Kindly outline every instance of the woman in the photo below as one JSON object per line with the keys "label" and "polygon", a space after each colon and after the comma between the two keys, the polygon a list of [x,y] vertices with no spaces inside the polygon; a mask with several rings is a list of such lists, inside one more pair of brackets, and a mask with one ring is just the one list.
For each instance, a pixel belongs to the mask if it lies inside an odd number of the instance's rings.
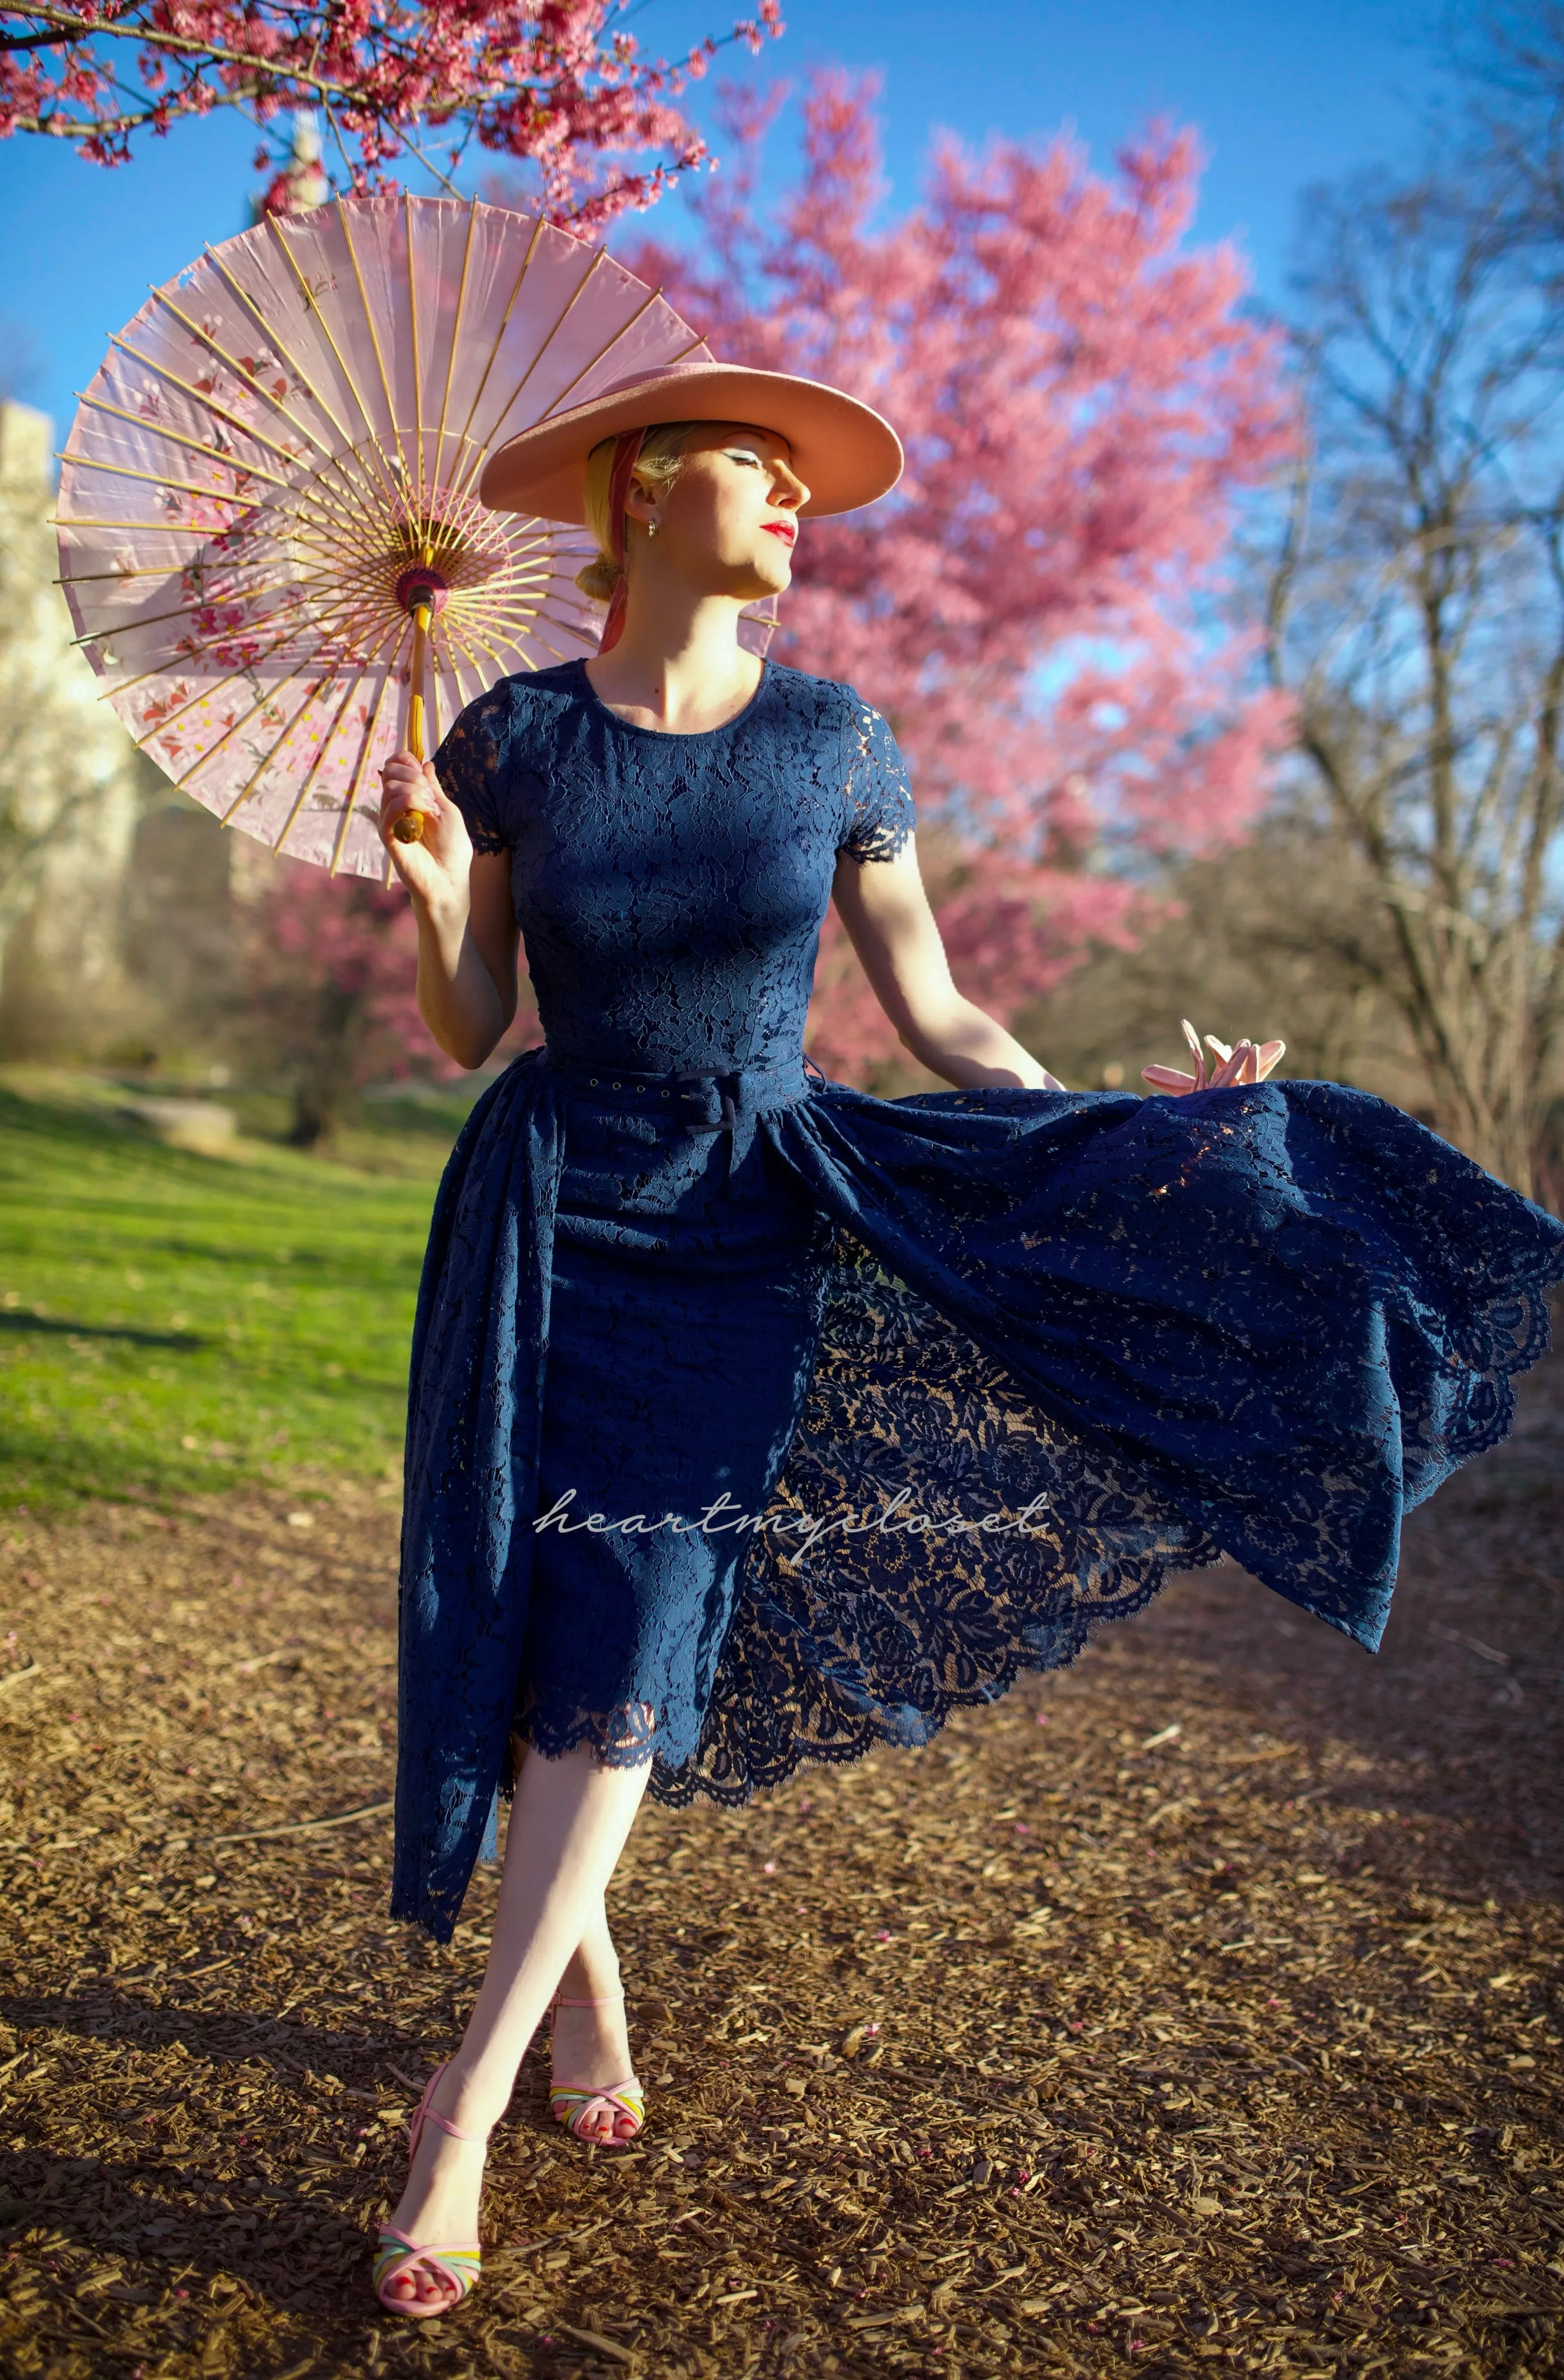
{"label": "woman", "polygon": [[[555,2111],[585,2141],[629,2140],[643,2120],[603,1897],[643,1792],[739,1800],[813,1758],[926,1740],[950,1709],[1074,1656],[1093,1621],[1138,1608],[1172,1568],[1234,1554],[1268,1584],[1373,1647],[1385,1622],[1401,1511],[1509,1424],[1509,1375],[1543,1346],[1542,1285],[1561,1270],[1559,1227],[1390,1108],[1330,1086],[1262,1082],[1280,1046],[1240,1044],[1212,1078],[1160,1075],[1185,1101],[1070,1094],[954,987],[918,874],[907,777],[886,722],[851,689],[760,662],[740,641],[744,608],[786,588],[800,517],[865,504],[894,484],[902,457],[889,426],[846,395],[779,375],[699,364],[666,368],[523,434],[489,461],[485,502],[594,526],[602,552],[582,585],[611,601],[599,655],[503,684],[461,714],[429,770],[401,754],[386,767],[382,830],[419,919],[419,1003],[440,1045],[468,1067],[483,1062],[515,1014],[519,926],[546,1036],[474,1108],[441,1188],[415,1328],[404,1542],[396,1910],[448,1938],[499,1790],[514,1796],[490,1959],[470,2024],[415,2119],[408,2184],[376,2265],[382,2302],[419,2317],[446,2311],[473,2285],[483,2143],[554,1996]],[[809,1074],[801,1041],[819,927],[832,898],[904,1046],[957,1090],[885,1103]],[[392,832],[409,808],[423,812],[421,842]]]}

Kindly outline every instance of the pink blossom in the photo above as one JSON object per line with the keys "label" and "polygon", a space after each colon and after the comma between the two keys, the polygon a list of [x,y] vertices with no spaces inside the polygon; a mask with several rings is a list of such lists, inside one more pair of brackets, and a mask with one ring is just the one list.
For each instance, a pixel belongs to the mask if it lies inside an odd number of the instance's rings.
{"label": "pink blossom", "polygon": [[[709,36],[679,65],[643,54],[635,37],[617,25],[619,0],[442,0],[438,7],[409,0],[117,0],[79,9],[79,30],[49,47],[0,57],[0,137],[24,131],[76,139],[80,153],[105,166],[126,163],[137,134],[165,135],[177,119],[239,104],[269,123],[284,107],[328,105],[347,178],[357,192],[392,187],[385,170],[404,151],[432,140],[442,164],[458,142],[526,161],[552,219],[591,228],[653,203],[678,175],[706,163],[706,146],[676,104],[690,78],[703,72],[719,45]],[[738,21],[725,39],[754,52],[783,30],[777,0],[763,0],[754,16]],[[276,174],[262,204],[283,212],[299,202],[295,176]],[[264,148],[256,158],[261,171],[275,163]]]}
{"label": "pink blossom", "polygon": [[[1100,176],[1074,141],[936,148],[923,203],[886,231],[871,227],[883,193],[873,78],[815,75],[804,103],[804,171],[781,199],[759,193],[759,151],[782,95],[726,94],[729,164],[701,201],[709,248],[697,261],[643,242],[629,260],[729,358],[822,377],[874,404],[901,432],[909,461],[899,487],[868,512],[805,524],[776,655],[853,684],[889,721],[914,770],[921,861],[961,990],[1007,1019],[1020,1016],[1099,942],[1130,949],[1158,911],[1115,862],[1122,855],[1208,850],[1238,836],[1259,808],[1288,722],[1286,705],[1253,684],[1252,641],[1214,625],[1238,499],[1286,460],[1297,433],[1277,341],[1241,315],[1246,273],[1229,247],[1185,248],[1200,164],[1193,137],[1159,126]],[[810,1045],[829,1072],[861,1072],[900,1052],[832,913],[824,934]]]}

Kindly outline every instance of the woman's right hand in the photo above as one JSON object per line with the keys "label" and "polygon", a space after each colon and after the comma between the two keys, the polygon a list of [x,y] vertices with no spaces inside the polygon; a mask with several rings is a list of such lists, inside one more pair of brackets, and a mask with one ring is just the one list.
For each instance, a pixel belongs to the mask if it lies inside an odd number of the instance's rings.
{"label": "woman's right hand", "polygon": [[[403,748],[388,759],[382,771],[383,794],[378,822],[380,837],[399,876],[415,901],[434,916],[467,908],[472,846],[461,811],[441,791],[433,765]],[[416,841],[399,842],[391,832],[395,821],[412,810],[423,814],[422,835]]]}
{"label": "woman's right hand", "polygon": [[1244,1038],[1230,1046],[1207,1034],[1204,1039],[1217,1062],[1209,1066],[1198,1032],[1187,1018],[1180,1025],[1194,1062],[1194,1073],[1152,1064],[1142,1069],[1142,1077],[1155,1088],[1178,1097],[1211,1088],[1250,1085],[1265,1080],[1287,1050],[1281,1039],[1259,1043]]}

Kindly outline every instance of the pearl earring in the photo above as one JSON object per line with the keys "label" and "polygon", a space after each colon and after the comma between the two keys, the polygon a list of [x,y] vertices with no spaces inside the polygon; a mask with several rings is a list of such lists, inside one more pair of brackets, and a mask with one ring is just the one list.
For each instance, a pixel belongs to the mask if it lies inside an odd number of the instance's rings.
{"label": "pearl earring", "polygon": [[654,538],[658,532],[659,524],[654,517],[647,523],[647,533],[649,538]]}

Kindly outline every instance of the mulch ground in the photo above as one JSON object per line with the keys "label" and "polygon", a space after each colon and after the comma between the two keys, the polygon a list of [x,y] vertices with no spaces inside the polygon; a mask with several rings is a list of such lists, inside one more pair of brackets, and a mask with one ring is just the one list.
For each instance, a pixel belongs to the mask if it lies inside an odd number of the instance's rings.
{"label": "mulch ground", "polygon": [[457,1942],[441,1950],[385,1919],[394,1697],[394,1501],[361,1488],[0,1525],[0,1735],[10,1779],[0,1804],[8,1957],[0,2010],[0,2369],[67,2380],[317,2374],[814,2375],[1166,2373],[1550,2374],[1559,2370],[1564,2244],[1559,2091],[1564,1362],[1533,1377],[1518,1435],[1416,1518],[1387,1648],[1377,1662],[1232,1573],[1185,1580],[1066,1672],[956,1721],[931,1750],[808,1775],[745,1814],[646,1812],[615,1889],[640,2070],[653,2094],[641,2153],[580,2152],[548,2125],[542,2062],[530,2060],[491,2159],[483,2285],[457,2314],[419,2329],[374,2310],[368,2235],[400,2183],[407,2113],[473,1995],[495,1885],[482,1870]]}

